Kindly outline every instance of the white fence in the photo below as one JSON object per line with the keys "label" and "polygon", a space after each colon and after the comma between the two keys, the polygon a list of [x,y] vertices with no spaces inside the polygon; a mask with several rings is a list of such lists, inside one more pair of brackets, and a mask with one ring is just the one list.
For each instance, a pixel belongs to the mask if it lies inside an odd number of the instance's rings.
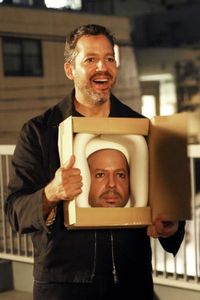
{"label": "white fence", "polygon": [[197,160],[200,160],[200,145],[188,145],[188,156],[190,159],[191,187],[191,200],[192,216],[192,220],[186,222],[186,232],[184,240],[178,253],[175,257],[164,251],[163,250],[157,240],[152,240],[153,261],[154,283],[161,284],[171,286],[182,287],[186,289],[200,290],[200,221],[200,191],[197,192],[196,184],[197,180],[200,181],[200,178],[197,178],[196,171],[197,166],[196,164]]}
{"label": "white fence", "polygon": [[4,211],[4,203],[7,192],[7,187],[10,176],[10,167],[12,155],[14,151],[15,145],[0,145],[0,211],[1,209],[0,216],[0,259],[6,259],[16,261],[28,262],[33,263],[33,252],[32,243],[29,235],[21,235],[17,233],[13,232],[5,216]]}
{"label": "white fence", "polygon": [[[195,184],[196,180],[195,163],[197,159],[200,159],[200,145],[188,146],[188,155],[190,158],[191,173],[192,193],[191,198],[193,217],[191,221],[187,221],[185,238],[178,253],[175,258],[171,255],[163,250],[156,239],[152,239],[153,265],[153,274],[155,283],[171,286],[182,287],[187,289],[200,290],[200,210],[200,194],[197,193]],[[10,176],[10,168],[11,160],[15,145],[1,145],[0,148],[0,224],[0,258],[31,263],[33,262],[33,250],[31,241],[29,235],[20,235],[12,231],[5,216],[3,209],[5,199],[7,191],[7,186]]]}

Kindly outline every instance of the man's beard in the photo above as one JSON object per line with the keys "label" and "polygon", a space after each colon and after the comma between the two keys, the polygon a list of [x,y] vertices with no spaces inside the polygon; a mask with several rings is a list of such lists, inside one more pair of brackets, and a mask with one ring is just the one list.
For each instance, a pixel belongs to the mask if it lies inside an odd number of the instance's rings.
{"label": "man's beard", "polygon": [[92,85],[88,82],[83,83],[81,80],[80,82],[78,77],[76,77],[76,85],[81,92],[84,96],[84,97],[89,104],[97,106],[101,105],[109,100],[111,94],[111,90],[114,85],[114,82],[112,85],[109,90],[103,91],[95,91],[92,89]]}
{"label": "man's beard", "polygon": [[102,104],[106,102],[110,97],[110,92],[102,93],[103,92],[99,93],[95,92],[90,90],[88,90],[88,96],[89,94],[88,101],[89,103],[93,105],[96,105],[97,106]]}
{"label": "man's beard", "polygon": [[97,105],[95,106],[101,105],[106,102],[109,99],[111,92],[109,91],[104,92],[106,93],[102,92],[96,92],[92,90],[89,86],[86,86],[85,89],[85,93],[87,97],[88,101],[91,105]]}

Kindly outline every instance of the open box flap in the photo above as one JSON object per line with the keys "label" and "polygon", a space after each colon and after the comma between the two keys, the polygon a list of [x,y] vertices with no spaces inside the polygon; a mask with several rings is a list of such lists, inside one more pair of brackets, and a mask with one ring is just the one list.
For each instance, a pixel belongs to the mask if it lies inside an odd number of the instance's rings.
{"label": "open box flap", "polygon": [[190,200],[191,196],[189,160],[187,157],[187,131],[188,113],[178,113],[170,116],[157,116],[152,119],[150,123],[150,130],[148,139],[150,159],[150,171],[149,178],[150,182],[149,199],[150,205],[152,209],[152,217],[154,220],[157,216],[161,215],[165,216],[167,220],[182,220],[191,219],[191,207]]}

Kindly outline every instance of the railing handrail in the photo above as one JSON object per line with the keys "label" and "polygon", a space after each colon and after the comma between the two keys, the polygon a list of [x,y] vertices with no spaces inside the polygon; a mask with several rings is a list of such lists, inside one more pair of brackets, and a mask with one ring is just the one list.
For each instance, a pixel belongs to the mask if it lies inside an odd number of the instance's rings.
{"label": "railing handrail", "polygon": [[0,145],[0,155],[13,155],[16,145],[12,144],[9,144],[5,145]]}

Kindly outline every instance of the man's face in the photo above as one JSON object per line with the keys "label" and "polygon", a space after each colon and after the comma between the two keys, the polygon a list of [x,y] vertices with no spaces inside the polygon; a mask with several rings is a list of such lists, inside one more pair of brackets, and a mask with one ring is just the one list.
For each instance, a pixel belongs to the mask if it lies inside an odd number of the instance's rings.
{"label": "man's face", "polygon": [[75,95],[78,101],[80,101],[85,104],[90,103],[88,104],[97,105],[106,102],[110,96],[111,90],[116,80],[116,76],[117,70],[116,63],[113,52],[112,46],[107,38],[103,35],[91,36],[93,35],[87,35],[89,36],[84,36],[79,39],[76,46],[77,54],[74,62],[70,65],[72,77],[70,79],[74,80],[75,91]]}
{"label": "man's face", "polygon": [[88,157],[88,163],[90,171],[91,177],[91,186],[89,196],[89,202],[90,206],[95,207],[123,207],[127,204],[129,197],[129,187],[130,189],[129,180],[129,175],[128,164],[126,159],[122,152],[117,150],[109,149],[103,149],[105,150],[100,150],[93,153]]}

